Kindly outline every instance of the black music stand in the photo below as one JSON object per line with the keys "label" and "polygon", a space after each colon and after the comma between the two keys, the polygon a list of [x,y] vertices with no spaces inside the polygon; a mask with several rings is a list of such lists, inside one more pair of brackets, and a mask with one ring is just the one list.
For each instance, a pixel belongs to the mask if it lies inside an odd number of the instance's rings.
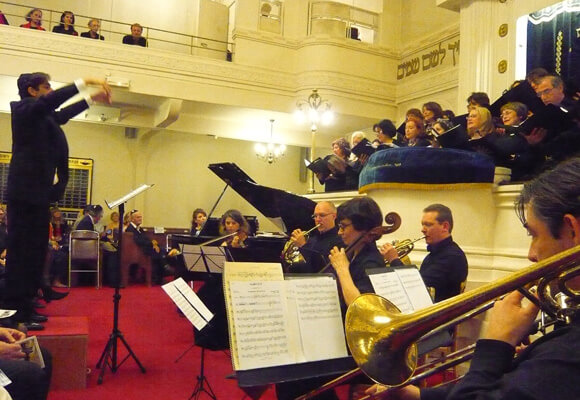
{"label": "black music stand", "polygon": [[[97,381],[98,384],[102,384],[105,370],[107,365],[114,374],[118,369],[129,357],[133,358],[143,374],[146,370],[130,347],[119,328],[119,305],[121,297],[120,292],[120,275],[115,283],[115,290],[113,298],[114,307],[113,322],[113,328],[106,345],[96,365],[100,372]],[[154,185],[143,185],[111,203],[105,201],[110,210],[118,205],[119,211],[119,233],[117,255],[117,264],[120,269],[121,262],[122,242],[124,207],[126,202],[137,195],[153,186]],[[119,362],[118,359],[118,340],[120,340],[128,352],[127,356]]]}

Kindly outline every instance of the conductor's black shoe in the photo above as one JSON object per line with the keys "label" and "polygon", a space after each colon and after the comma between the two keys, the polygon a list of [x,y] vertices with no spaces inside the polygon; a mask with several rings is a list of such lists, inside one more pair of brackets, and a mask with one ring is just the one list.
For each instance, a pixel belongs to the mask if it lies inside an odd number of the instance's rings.
{"label": "conductor's black shoe", "polygon": [[33,313],[30,317],[28,322],[39,323],[43,323],[48,321],[48,317],[47,316],[35,313]]}
{"label": "conductor's black shoe", "polygon": [[59,300],[64,298],[68,296],[69,292],[58,292],[52,289],[52,288],[48,286],[42,288],[43,298],[43,299],[48,303],[53,300]]}
{"label": "conductor's black shoe", "polygon": [[31,321],[29,322],[22,322],[18,324],[21,325],[27,330],[30,331],[37,331],[44,330],[44,326],[41,324],[37,322],[33,322]]}

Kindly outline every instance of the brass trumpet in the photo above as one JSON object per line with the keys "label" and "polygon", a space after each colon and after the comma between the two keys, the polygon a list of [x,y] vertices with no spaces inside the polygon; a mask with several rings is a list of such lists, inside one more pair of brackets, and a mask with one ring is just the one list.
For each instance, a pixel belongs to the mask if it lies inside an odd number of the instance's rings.
{"label": "brass trumpet", "polygon": [[400,242],[394,242],[392,243],[393,247],[397,250],[398,256],[399,260],[400,259],[407,256],[414,248],[414,243],[415,243],[421,240],[425,239],[425,236],[422,237],[411,240],[412,239],[406,239]]}
{"label": "brass trumpet", "polygon": [[[281,254],[281,258],[284,264],[289,268],[294,264],[305,262],[304,258],[300,252],[299,249],[292,240],[288,240],[285,244]],[[317,225],[307,231],[303,233],[304,238],[307,240],[310,233],[321,226],[321,224],[317,224]]]}

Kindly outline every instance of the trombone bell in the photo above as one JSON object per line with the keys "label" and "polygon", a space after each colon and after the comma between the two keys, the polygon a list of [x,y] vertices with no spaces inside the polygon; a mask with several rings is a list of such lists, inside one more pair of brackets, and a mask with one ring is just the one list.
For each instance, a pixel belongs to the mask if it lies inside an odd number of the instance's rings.
{"label": "trombone bell", "polygon": [[[395,305],[386,299],[376,295],[362,295],[347,309],[345,329],[347,333],[347,343],[354,359],[367,376],[376,382],[393,386],[403,384],[411,377],[417,364],[417,348],[415,344],[407,347],[406,351],[400,351],[401,346],[405,346],[396,333],[399,321],[406,319],[405,317]],[[391,335],[384,335],[388,331]]]}

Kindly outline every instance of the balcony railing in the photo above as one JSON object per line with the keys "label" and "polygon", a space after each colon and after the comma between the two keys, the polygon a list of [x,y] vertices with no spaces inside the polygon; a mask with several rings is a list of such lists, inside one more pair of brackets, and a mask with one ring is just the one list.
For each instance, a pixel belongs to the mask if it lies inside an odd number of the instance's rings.
{"label": "balcony railing", "polygon": [[[158,49],[185,54],[203,56],[211,58],[231,61],[234,53],[234,43],[205,37],[192,35],[160,29],[149,26],[143,26],[142,36],[147,39],[149,49]],[[74,28],[79,34],[88,31],[88,22],[94,18],[99,19],[101,27],[98,33],[105,37],[105,42],[122,44],[122,39],[125,35],[130,34],[132,24],[93,16],[80,15],[75,13],[75,21]],[[35,6],[24,5],[15,3],[0,1],[0,9],[11,26],[19,26],[26,23],[25,16]],[[47,9],[41,9],[43,13],[42,26],[47,32],[52,32],[53,27],[59,25],[63,11]],[[79,41],[85,39],[79,37]]]}

